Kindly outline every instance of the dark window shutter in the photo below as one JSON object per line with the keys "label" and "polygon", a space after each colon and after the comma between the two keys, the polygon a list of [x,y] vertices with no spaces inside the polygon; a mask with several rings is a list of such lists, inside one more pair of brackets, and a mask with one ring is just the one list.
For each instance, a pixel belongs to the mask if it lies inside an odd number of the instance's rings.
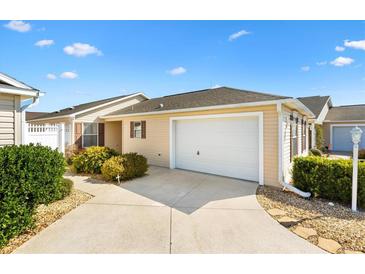
{"label": "dark window shutter", "polygon": [[82,147],[82,123],[75,123],[75,144],[78,149],[81,149]]}
{"label": "dark window shutter", "polygon": [[104,146],[105,144],[105,124],[103,123],[99,123],[98,126],[98,145],[100,146]]}
{"label": "dark window shutter", "polygon": [[146,121],[141,121],[141,127],[142,131],[141,136],[144,140],[146,137]]}
{"label": "dark window shutter", "polygon": [[130,138],[134,138],[134,122],[131,121],[130,124]]}

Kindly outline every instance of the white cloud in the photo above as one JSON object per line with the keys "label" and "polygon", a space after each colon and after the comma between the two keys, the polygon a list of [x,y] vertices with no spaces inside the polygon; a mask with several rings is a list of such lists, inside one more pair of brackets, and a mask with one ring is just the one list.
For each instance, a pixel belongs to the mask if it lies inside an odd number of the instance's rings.
{"label": "white cloud", "polygon": [[357,49],[365,50],[365,40],[353,41],[345,40],[344,43],[345,46],[348,47],[352,48]]}
{"label": "white cloud", "polygon": [[91,54],[96,54],[97,56],[101,56],[102,54],[102,52],[100,50],[93,46],[89,44],[79,43],[74,43],[73,45],[67,46],[64,48],[64,52],[69,55],[72,55],[78,57],[84,57]]}
{"label": "white cloud", "polygon": [[237,39],[242,36],[251,34],[251,33],[245,30],[240,30],[242,31],[239,31],[230,35],[228,39],[230,41],[235,41],[233,40]]}
{"label": "white cloud", "polygon": [[323,66],[327,64],[327,61],[319,61],[321,62],[317,62],[316,65],[319,66]]}
{"label": "white cloud", "polygon": [[345,49],[345,47],[340,46],[336,46],[335,49],[335,51],[339,52],[343,52]]}
{"label": "white cloud", "polygon": [[308,72],[310,70],[310,66],[304,66],[300,68],[302,69],[301,70],[305,72]]}
{"label": "white cloud", "polygon": [[41,41],[37,41],[35,44],[35,46],[42,47],[54,45],[54,40],[39,40]]}
{"label": "white cloud", "polygon": [[55,74],[49,73],[46,75],[47,79],[51,80],[55,80],[57,77]]}
{"label": "white cloud", "polygon": [[4,26],[9,29],[20,32],[26,32],[31,30],[31,26],[30,24],[23,21],[14,20],[4,25]]}
{"label": "white cloud", "polygon": [[63,72],[60,76],[61,78],[68,79],[74,79],[78,77],[78,74],[74,72]]}
{"label": "white cloud", "polygon": [[341,67],[352,64],[354,61],[354,59],[347,57],[341,57],[343,56],[339,57],[330,62],[333,65],[337,67]]}
{"label": "white cloud", "polygon": [[180,66],[181,67],[177,67],[172,69],[168,71],[169,74],[174,76],[176,75],[180,75],[185,73],[188,71],[185,68]]}

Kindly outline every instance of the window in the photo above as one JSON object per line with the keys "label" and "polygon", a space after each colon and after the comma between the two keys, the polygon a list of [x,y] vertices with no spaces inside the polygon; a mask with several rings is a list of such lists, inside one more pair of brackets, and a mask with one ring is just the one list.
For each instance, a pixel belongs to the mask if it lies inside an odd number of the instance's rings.
{"label": "window", "polygon": [[134,122],[134,138],[141,138],[142,136],[142,123],[140,122]]}
{"label": "window", "polygon": [[307,131],[306,123],[304,120],[302,123],[302,154],[306,148],[306,129]]}
{"label": "window", "polygon": [[131,121],[130,124],[130,138],[140,138],[145,139],[146,137],[146,121]]}
{"label": "window", "polygon": [[97,146],[98,144],[98,124],[96,123],[83,123],[83,147]]}
{"label": "window", "polygon": [[298,118],[291,118],[290,131],[290,161],[292,161],[294,157],[298,155],[298,128],[297,121],[298,123]]}

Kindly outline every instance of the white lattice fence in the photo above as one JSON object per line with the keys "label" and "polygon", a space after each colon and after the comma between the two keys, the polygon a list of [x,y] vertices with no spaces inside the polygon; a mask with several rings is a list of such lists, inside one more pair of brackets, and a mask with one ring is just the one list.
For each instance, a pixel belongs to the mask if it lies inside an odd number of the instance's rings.
{"label": "white lattice fence", "polygon": [[65,128],[64,124],[25,124],[25,128],[24,132],[26,132],[24,142],[26,144],[34,143],[32,144],[40,144],[43,146],[48,146],[53,149],[57,149],[64,154],[65,150]]}

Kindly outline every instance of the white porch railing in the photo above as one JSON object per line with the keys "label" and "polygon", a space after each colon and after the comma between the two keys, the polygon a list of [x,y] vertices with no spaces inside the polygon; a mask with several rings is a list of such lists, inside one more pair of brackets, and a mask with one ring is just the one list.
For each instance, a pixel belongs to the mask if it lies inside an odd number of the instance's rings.
{"label": "white porch railing", "polygon": [[36,144],[40,144],[43,146],[48,146],[54,149],[58,149],[60,152],[65,153],[65,124],[30,124],[26,123],[24,130],[24,137],[23,144],[29,144],[31,143]]}

